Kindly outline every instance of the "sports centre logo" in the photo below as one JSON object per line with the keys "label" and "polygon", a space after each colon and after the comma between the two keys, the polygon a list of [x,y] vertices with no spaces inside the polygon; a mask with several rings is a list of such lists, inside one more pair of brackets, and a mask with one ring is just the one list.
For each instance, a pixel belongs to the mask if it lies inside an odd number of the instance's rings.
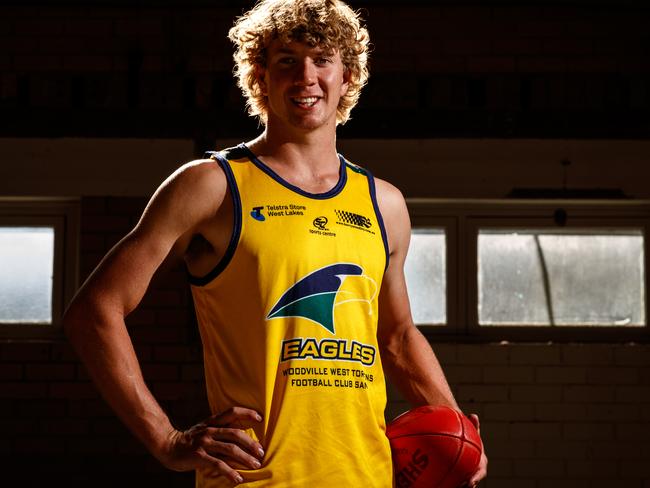
{"label": "sports centre logo", "polygon": [[323,216],[318,216],[320,217],[316,217],[313,221],[313,226],[319,229],[320,230],[324,231],[328,230],[326,226],[328,222],[328,221],[327,217]]}
{"label": "sports centre logo", "polygon": [[317,216],[312,222],[312,228],[308,229],[310,234],[315,234],[315,235],[331,237],[336,237],[336,233],[330,230],[327,226],[329,219],[325,216]]}

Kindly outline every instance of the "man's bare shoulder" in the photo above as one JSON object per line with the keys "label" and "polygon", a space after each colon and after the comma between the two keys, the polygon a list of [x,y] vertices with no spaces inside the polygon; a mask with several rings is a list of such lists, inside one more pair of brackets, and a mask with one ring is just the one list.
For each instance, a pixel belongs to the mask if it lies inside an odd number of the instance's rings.
{"label": "man's bare shoulder", "polygon": [[215,200],[222,201],[227,189],[227,182],[226,177],[220,165],[211,159],[198,159],[183,164],[162,183],[156,192],[156,196],[160,195],[174,200],[180,199],[182,203],[190,205],[200,205],[210,199],[213,205]]}
{"label": "man's bare shoulder", "polygon": [[220,165],[214,159],[196,159],[183,164],[166,179],[161,186],[173,185],[187,190],[196,191],[218,191],[222,186],[226,185],[226,177]]}
{"label": "man's bare shoulder", "polygon": [[158,188],[151,199],[144,213],[139,226],[150,224],[157,228],[161,226],[183,232],[194,227],[214,215],[216,211],[221,205],[227,192],[227,181],[224,173],[219,164],[211,159],[198,159],[183,164],[166,179]]}
{"label": "man's bare shoulder", "polygon": [[389,248],[392,258],[396,256],[396,252],[403,256],[404,250],[408,248],[408,240],[410,236],[410,221],[408,211],[404,197],[399,189],[387,181],[376,178],[375,181],[377,201],[386,228]]}
{"label": "man's bare shoulder", "polygon": [[382,214],[393,214],[402,212],[405,208],[405,200],[403,194],[396,186],[385,180],[379,178],[375,178],[375,183],[377,199]]}

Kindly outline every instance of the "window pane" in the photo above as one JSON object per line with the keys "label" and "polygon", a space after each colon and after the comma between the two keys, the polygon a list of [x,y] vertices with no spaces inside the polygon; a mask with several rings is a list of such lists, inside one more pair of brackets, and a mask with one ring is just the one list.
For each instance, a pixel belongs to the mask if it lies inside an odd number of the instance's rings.
{"label": "window pane", "polygon": [[16,227],[0,227],[0,287],[0,323],[26,322],[31,323],[52,323],[52,290],[54,243],[54,229],[43,227],[22,228]]}
{"label": "window pane", "polygon": [[526,230],[514,231],[480,230],[478,241],[479,325],[576,325],[645,326],[645,298],[644,239],[641,231],[587,231],[574,229],[563,233]]}
{"label": "window pane", "polygon": [[414,322],[418,324],[445,324],[447,320],[446,313],[446,237],[443,229],[413,229],[410,246],[405,264],[405,272],[407,285]]}

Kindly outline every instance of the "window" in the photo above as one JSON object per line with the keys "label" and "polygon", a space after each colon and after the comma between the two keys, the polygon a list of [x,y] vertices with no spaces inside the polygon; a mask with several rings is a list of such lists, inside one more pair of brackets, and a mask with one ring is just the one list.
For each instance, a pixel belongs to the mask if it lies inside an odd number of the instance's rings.
{"label": "window", "polygon": [[643,230],[589,230],[567,229],[562,231],[478,229],[478,313],[480,326],[526,325],[547,326],[645,326],[644,263]]}
{"label": "window", "polygon": [[5,199],[0,199],[0,296],[0,335],[5,338],[53,338],[61,334],[60,323],[64,307],[71,297],[76,285],[77,242],[78,226],[78,205],[76,201],[63,199]]}
{"label": "window", "polygon": [[405,266],[405,273],[414,322],[418,325],[424,324],[443,325],[447,323],[446,310],[446,262],[447,258],[446,247],[446,237],[444,229],[413,229],[411,240]]}
{"label": "window", "polygon": [[413,224],[412,241],[405,269],[414,320],[426,334],[443,334],[499,340],[613,340],[635,340],[649,337],[647,296],[648,234],[650,227],[650,202],[626,201],[605,202],[508,200],[504,201],[456,201],[412,200],[408,202]]}
{"label": "window", "polygon": [[54,227],[0,227],[0,267],[3,271],[0,277],[0,323],[33,323],[52,324],[52,291],[54,256]]}

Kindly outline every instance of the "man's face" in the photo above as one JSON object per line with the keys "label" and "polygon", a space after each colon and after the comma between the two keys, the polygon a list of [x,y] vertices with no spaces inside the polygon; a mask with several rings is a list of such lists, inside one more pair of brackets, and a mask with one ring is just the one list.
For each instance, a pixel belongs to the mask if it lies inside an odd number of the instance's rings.
{"label": "man's face", "polygon": [[341,96],[347,91],[348,79],[338,51],[331,52],[299,42],[283,43],[275,38],[267,48],[267,67],[258,69],[258,79],[268,102],[267,124],[282,124],[290,128],[310,131],[328,125],[336,126],[336,112]]}

